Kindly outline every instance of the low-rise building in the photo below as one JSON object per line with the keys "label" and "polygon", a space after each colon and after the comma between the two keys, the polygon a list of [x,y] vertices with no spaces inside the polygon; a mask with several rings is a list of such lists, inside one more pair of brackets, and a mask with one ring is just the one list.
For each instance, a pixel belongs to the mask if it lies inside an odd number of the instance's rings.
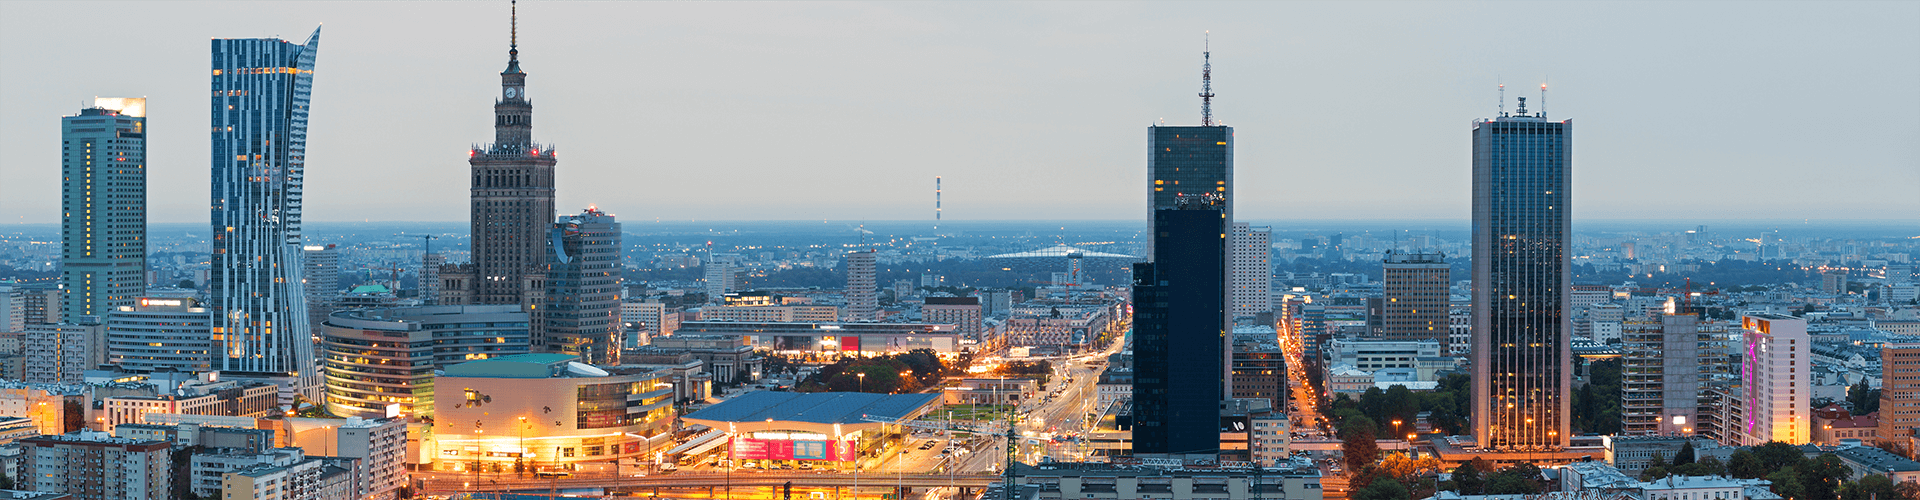
{"label": "low-rise building", "polygon": [[85,500],[171,498],[172,470],[169,442],[145,441],[112,437],[105,432],[79,431],[69,434],[33,437],[18,441],[23,449],[23,460],[15,487],[32,491],[65,493]]}
{"label": "low-rise building", "polygon": [[1814,421],[1812,426],[1813,443],[1825,446],[1838,446],[1845,440],[1858,440],[1856,444],[1870,444],[1880,441],[1878,412],[1855,416],[1848,410],[1835,405],[1813,411]]}
{"label": "low-rise building", "polygon": [[223,476],[219,493],[215,498],[222,500],[326,500],[355,498],[353,488],[353,473],[345,469],[329,465],[322,459],[306,459],[296,463],[284,465],[265,465],[228,473]]}
{"label": "low-rise building", "polygon": [[371,419],[354,418],[336,419],[302,418],[285,418],[269,421],[285,427],[275,429],[277,435],[286,436],[284,444],[305,450],[308,456],[322,457],[330,464],[352,471],[354,498],[373,500],[393,499],[401,487],[405,486],[407,477],[406,460],[409,436],[406,422],[399,418]]}
{"label": "low-rise building", "polygon": [[1848,446],[1832,452],[1853,471],[1850,480],[1857,481],[1868,475],[1886,475],[1895,484],[1910,481],[1920,481],[1920,462],[1878,448],[1867,446]]}
{"label": "low-rise building", "polygon": [[260,417],[271,416],[277,412],[280,388],[276,385],[247,381],[219,380],[219,372],[207,372],[200,375],[198,380],[183,384],[177,389],[167,394],[151,396],[121,396],[104,398],[105,430],[111,432],[114,426],[131,423],[143,423],[143,415],[157,413],[248,417]]}
{"label": "low-rise building", "polygon": [[958,385],[948,387],[943,390],[945,404],[1015,405],[1032,397],[1040,389],[1037,380],[1022,378],[1006,379],[969,378],[961,380]]}
{"label": "low-rise building", "polygon": [[581,462],[601,462],[634,457],[652,457],[654,452],[670,446],[674,388],[671,373],[665,370],[621,375],[580,362],[576,355],[537,353],[474,361],[447,368],[436,380],[434,440],[420,446],[434,450],[433,468],[440,470],[514,470],[514,466],[567,466]]}
{"label": "low-rise building", "polygon": [[1043,500],[1088,499],[1140,499],[1144,498],[1249,500],[1255,498],[1298,500],[1320,500],[1323,496],[1320,471],[1309,462],[1290,461],[1276,469],[1255,470],[1251,467],[1186,467],[1175,464],[1167,465],[1120,463],[1051,463],[1036,465],[1016,464],[1016,478],[1021,486],[1037,486],[1037,498]]}
{"label": "low-rise building", "polygon": [[723,384],[752,382],[759,380],[763,374],[763,359],[754,353],[755,347],[749,343],[748,337],[737,335],[714,335],[693,333],[694,328],[686,328],[687,332],[669,337],[656,338],[651,345],[639,347],[633,350],[635,354],[644,356],[690,354],[702,362],[705,370],[713,375],[713,381]]}

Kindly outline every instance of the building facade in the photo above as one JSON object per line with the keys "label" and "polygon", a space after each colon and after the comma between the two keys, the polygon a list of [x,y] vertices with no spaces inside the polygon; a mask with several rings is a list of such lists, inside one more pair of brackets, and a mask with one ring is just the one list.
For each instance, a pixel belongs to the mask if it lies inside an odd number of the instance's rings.
{"label": "building facade", "polygon": [[613,216],[590,207],[578,215],[560,217],[551,225],[545,297],[546,302],[537,312],[534,346],[537,351],[574,354],[593,364],[617,365],[621,346],[622,327],[620,298],[622,269],[620,225]]}
{"label": "building facade", "polygon": [[303,283],[301,220],[307,127],[319,33],[318,28],[303,45],[277,39],[216,39],[212,41],[211,227],[212,262],[208,288],[214,322],[215,369],[270,379],[311,400],[317,399],[318,379]]}
{"label": "building facade", "polygon": [[577,357],[562,354],[536,353],[463,363],[449,368],[436,378],[435,441],[430,445],[437,470],[512,470],[516,462],[528,467],[562,466],[582,462],[601,462],[634,457],[649,457],[671,444],[672,400],[674,389],[667,369],[629,375],[615,375],[577,361]]}
{"label": "building facade", "polygon": [[846,313],[848,321],[877,321],[879,317],[877,278],[877,254],[870,249],[846,253],[846,267],[847,283],[845,292],[847,305]]}
{"label": "building facade", "polygon": [[434,400],[433,371],[467,361],[529,353],[530,339],[527,314],[516,305],[439,306],[336,311],[324,324],[322,347],[325,360],[327,409],[337,416],[372,418],[402,415],[422,416],[431,415]]}
{"label": "building facade", "polygon": [[1235,318],[1249,318],[1261,313],[1272,313],[1271,285],[1272,271],[1270,260],[1271,250],[1271,227],[1256,228],[1244,223],[1235,222],[1233,226],[1230,260],[1232,313]]}
{"label": "building facade", "polygon": [[1227,314],[1227,218],[1217,196],[1193,196],[1179,207],[1153,212],[1153,262],[1134,264],[1135,378],[1133,392],[1133,454],[1173,456],[1216,453],[1219,449],[1219,406],[1230,388]]}
{"label": "building facade", "polygon": [[24,370],[23,381],[31,383],[52,383],[75,384],[85,382],[84,371],[97,367],[106,360],[103,340],[105,325],[31,324],[25,328],[22,351],[24,365],[31,368]]}
{"label": "building facade", "polygon": [[[330,244],[322,246],[303,246],[305,290],[308,306],[309,322],[316,338],[322,334],[322,325],[330,314],[339,306],[343,294],[339,284],[340,266],[344,250],[334,245]],[[421,282],[425,283],[424,275]]]}
{"label": "building facade", "polygon": [[65,292],[60,307],[62,323],[96,323],[116,308],[130,304],[146,291],[146,179],[145,98],[95,98],[94,105],[62,120],[62,245],[60,262],[61,282]]}
{"label": "building facade", "polygon": [[1444,346],[1450,345],[1449,308],[1449,267],[1442,253],[1407,253],[1389,252],[1385,258],[1383,273],[1380,326],[1383,338],[1390,340],[1437,340]]}
{"label": "building facade", "polygon": [[1766,314],[1755,314],[1742,317],[1743,348],[1740,380],[1744,395],[1742,409],[1746,418],[1735,431],[1741,438],[1741,444],[1751,446],[1777,441],[1796,445],[1808,443],[1811,438],[1811,378],[1809,369],[1809,340],[1804,319],[1789,316]]}
{"label": "building facade", "polygon": [[944,324],[952,324],[958,327],[957,331],[968,339],[978,341],[983,330],[983,319],[982,309],[979,297],[925,297],[921,315],[928,323]]}
{"label": "building facade", "polygon": [[119,500],[171,498],[172,466],[169,443],[160,441],[141,441],[112,437],[103,432],[80,431],[64,435],[42,436],[20,440],[22,451],[19,479],[15,488],[29,491],[65,493],[78,500]]}
{"label": "building facade", "polygon": [[1570,271],[1566,251],[1570,234],[1570,120],[1549,121],[1543,113],[1527,114],[1523,97],[1518,112],[1473,122],[1473,188],[1472,275],[1474,310],[1473,341],[1473,432],[1480,448],[1507,451],[1563,450],[1569,443],[1572,367],[1569,314]]}
{"label": "building facade", "polygon": [[1920,425],[1920,343],[1891,343],[1881,346],[1881,379],[1878,430],[1878,437],[1887,440],[1900,440],[1912,434],[1912,429]]}
{"label": "building facade", "polygon": [[213,347],[210,311],[191,298],[140,297],[133,305],[122,306],[108,318],[105,333],[107,361],[129,371],[148,371],[167,369],[191,373],[212,370],[211,360]]}

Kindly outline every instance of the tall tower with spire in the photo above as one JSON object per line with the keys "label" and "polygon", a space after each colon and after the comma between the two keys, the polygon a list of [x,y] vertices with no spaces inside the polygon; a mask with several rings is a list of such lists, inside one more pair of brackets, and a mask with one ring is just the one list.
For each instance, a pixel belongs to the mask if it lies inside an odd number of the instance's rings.
{"label": "tall tower with spire", "polygon": [[[493,143],[477,145],[470,150],[470,206],[472,270],[469,302],[476,304],[515,304],[530,309],[542,300],[548,251],[545,231],[554,219],[555,171],[556,158],[552,147],[532,141],[533,107],[526,90],[526,73],[521,69],[517,49],[517,4],[513,5],[509,60],[501,74],[501,95],[494,105],[496,134]],[[535,327],[536,350],[541,340]]]}

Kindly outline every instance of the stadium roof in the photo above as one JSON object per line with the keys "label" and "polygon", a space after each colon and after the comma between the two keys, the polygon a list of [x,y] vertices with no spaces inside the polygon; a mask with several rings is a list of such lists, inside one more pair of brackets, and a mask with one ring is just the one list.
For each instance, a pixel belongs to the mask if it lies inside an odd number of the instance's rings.
{"label": "stadium roof", "polygon": [[1066,257],[1070,254],[1077,253],[1083,257],[1100,258],[1122,258],[1137,259],[1138,257],[1129,255],[1097,252],[1090,251],[1064,245],[1057,245],[1052,247],[1030,251],[989,256],[985,258],[1035,258]]}
{"label": "stadium roof", "polygon": [[807,393],[769,391],[756,391],[747,393],[687,415],[685,419],[721,422],[750,423],[771,420],[782,422],[801,422],[821,424],[864,424],[863,416],[877,419],[896,420],[913,417],[942,398],[942,394],[911,394],[891,395],[841,392]]}

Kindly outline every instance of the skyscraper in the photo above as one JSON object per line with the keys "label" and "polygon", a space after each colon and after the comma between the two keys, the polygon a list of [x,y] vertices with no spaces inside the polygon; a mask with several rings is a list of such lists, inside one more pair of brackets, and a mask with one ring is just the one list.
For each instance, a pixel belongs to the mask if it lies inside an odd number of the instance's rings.
{"label": "skyscraper", "polygon": [[544,305],[536,311],[544,318],[544,328],[534,332],[535,350],[579,355],[585,362],[610,365],[618,363],[622,323],[620,301],[622,267],[620,255],[620,225],[613,216],[590,207],[578,215],[561,216],[550,227],[550,260],[548,264]]}
{"label": "skyscraper", "polygon": [[847,304],[847,319],[853,321],[878,321],[877,270],[876,253],[871,250],[859,250],[847,254],[847,283],[845,292]]}
{"label": "skyscraper", "polygon": [[145,291],[146,241],[145,98],[96,98],[94,106],[62,119],[62,237],[61,278],[65,293],[59,307],[62,323],[96,323],[116,308],[130,304]]}
{"label": "skyscraper", "polygon": [[471,251],[475,275],[470,304],[516,304],[529,307],[538,304],[547,257],[547,232],[555,215],[555,155],[552,147],[535,143],[531,137],[533,107],[526,91],[526,75],[518,64],[516,6],[514,34],[510,40],[509,61],[501,76],[501,98],[494,103],[496,136],[494,142],[470,149],[470,197]]}
{"label": "skyscraper", "polygon": [[1796,445],[1808,443],[1811,438],[1811,377],[1809,355],[1810,341],[1805,320],[1797,317],[1771,314],[1752,314],[1742,317],[1742,339],[1740,383],[1744,400],[1741,409],[1746,417],[1744,422],[1731,422],[1738,427],[1732,433],[1741,438],[1739,445],[1756,446],[1772,440]]}
{"label": "skyscraper", "polygon": [[1382,336],[1389,340],[1438,340],[1444,346],[1448,344],[1449,268],[1442,253],[1401,253],[1389,251],[1383,264],[1382,327]]}
{"label": "skyscraper", "polygon": [[313,335],[317,338],[323,333],[322,324],[338,305],[342,295],[339,285],[338,275],[343,250],[332,244],[323,246],[316,245],[303,247],[304,264],[303,271],[305,295],[307,299],[309,323]]}
{"label": "skyscraper", "polygon": [[1272,313],[1271,281],[1272,271],[1270,262],[1271,246],[1271,229],[1263,227],[1255,229],[1246,223],[1233,222],[1231,258],[1232,313],[1234,318],[1249,318],[1261,313]]}
{"label": "skyscraper", "polygon": [[266,377],[293,391],[301,391],[311,400],[317,400],[318,380],[302,282],[301,212],[309,109],[319,32],[318,28],[303,45],[276,39],[212,39],[211,230],[213,235],[210,292],[215,342],[214,368],[228,373]]}
{"label": "skyscraper", "polygon": [[1228,339],[1226,258],[1227,220],[1220,196],[1210,193],[1183,196],[1177,205],[1154,212],[1154,260],[1134,265],[1135,334],[1135,377],[1133,389],[1133,454],[1169,456],[1214,454],[1219,451],[1219,408],[1229,389],[1227,357],[1232,353],[1222,339]]}
{"label": "skyscraper", "polygon": [[1570,120],[1550,121],[1543,114],[1527,114],[1523,97],[1518,112],[1473,122],[1473,189],[1472,276],[1474,308],[1473,343],[1473,432],[1482,448],[1515,451],[1559,451],[1568,445],[1570,427],[1571,358],[1569,301],[1570,279],[1566,246],[1570,231],[1568,211]]}

